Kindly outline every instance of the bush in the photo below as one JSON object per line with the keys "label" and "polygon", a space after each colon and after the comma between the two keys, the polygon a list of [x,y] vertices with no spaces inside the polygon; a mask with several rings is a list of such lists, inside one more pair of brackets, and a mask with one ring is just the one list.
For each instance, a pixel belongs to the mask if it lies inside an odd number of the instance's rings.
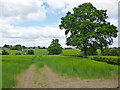
{"label": "bush", "polygon": [[9,55],[9,53],[5,50],[3,50],[2,53],[2,55]]}
{"label": "bush", "polygon": [[59,45],[59,40],[57,39],[54,40],[53,38],[53,42],[52,40],[51,44],[48,48],[48,52],[50,52],[47,54],[52,55],[57,55],[62,53],[62,48],[60,44]]}
{"label": "bush", "polygon": [[104,48],[102,52],[102,55],[107,56],[119,56],[119,49],[115,48],[117,49],[111,48]]}
{"label": "bush", "polygon": [[105,57],[101,57],[97,56],[99,57],[93,57],[92,60],[103,62],[107,62],[109,64],[120,65],[120,60],[117,59],[119,58],[115,58]]}
{"label": "bush", "polygon": [[21,53],[19,52],[17,53],[14,54],[16,55],[21,55]]}
{"label": "bush", "polygon": [[32,50],[28,50],[28,55],[34,55],[34,51]]}
{"label": "bush", "polygon": [[97,51],[97,55],[100,56],[101,56],[101,50],[99,48]]}

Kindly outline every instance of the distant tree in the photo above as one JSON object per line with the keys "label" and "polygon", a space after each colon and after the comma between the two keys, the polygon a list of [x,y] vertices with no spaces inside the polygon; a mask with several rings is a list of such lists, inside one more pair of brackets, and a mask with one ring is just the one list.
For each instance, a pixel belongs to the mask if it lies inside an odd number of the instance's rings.
{"label": "distant tree", "polygon": [[2,53],[2,55],[9,55],[9,53],[5,50],[3,50]]}
{"label": "distant tree", "polygon": [[32,50],[28,50],[28,55],[34,55],[34,51]]}
{"label": "distant tree", "polygon": [[9,49],[11,50],[12,49],[12,45],[9,45]]}
{"label": "distant tree", "polygon": [[44,47],[43,45],[43,49],[46,49],[45,45]]}
{"label": "distant tree", "polygon": [[47,54],[54,55],[61,54],[62,52],[62,48],[60,44],[59,45],[59,40],[57,39],[53,39],[53,41],[52,41],[50,46],[48,47],[48,51],[49,53]]}
{"label": "distant tree", "polygon": [[19,52],[15,53],[15,55],[22,55],[20,54],[22,53]]}
{"label": "distant tree", "polygon": [[3,47],[9,48],[9,45],[5,44]]}
{"label": "distant tree", "polygon": [[35,47],[34,45],[33,49],[37,48]]}
{"label": "distant tree", "polygon": [[12,50],[22,50],[22,46],[20,45],[16,45],[12,47]]}
{"label": "distant tree", "polygon": [[38,46],[38,49],[40,49],[40,46]]}
{"label": "distant tree", "polygon": [[63,48],[66,49],[73,49],[70,47],[66,47],[68,48]]}
{"label": "distant tree", "polygon": [[24,46],[22,46],[22,49],[26,49],[26,47]]}
{"label": "distant tree", "polygon": [[113,41],[113,37],[117,37],[117,27],[113,25],[112,25],[106,20],[108,17],[106,12],[108,11],[106,10],[98,10],[90,3],[85,3],[81,5],[78,5],[80,6],[74,8],[72,13],[70,12],[68,12],[66,16],[61,18],[61,24],[59,25],[60,29],[65,29],[65,35],[68,36],[66,42],[67,45],[72,46],[76,46],[78,48],[83,50],[84,52],[84,57],[87,57],[87,52],[88,48],[93,46],[94,47],[99,47],[102,51],[103,47],[107,47],[108,45],[112,45]]}

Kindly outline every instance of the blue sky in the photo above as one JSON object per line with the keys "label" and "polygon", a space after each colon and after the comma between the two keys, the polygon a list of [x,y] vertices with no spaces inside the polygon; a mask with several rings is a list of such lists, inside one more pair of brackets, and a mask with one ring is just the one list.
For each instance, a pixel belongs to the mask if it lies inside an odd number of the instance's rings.
{"label": "blue sky", "polygon": [[[28,46],[49,46],[52,40],[52,39],[57,38],[60,40],[60,44],[64,47],[68,47],[65,44],[65,42],[66,38],[64,34],[64,30],[60,30],[58,26],[60,23],[60,18],[65,16],[66,12],[71,11],[72,11],[72,8],[76,7],[81,4],[88,2],[92,3],[97,9],[107,9],[107,13],[109,17],[108,20],[109,21],[116,26],[118,26],[118,1],[120,0],[99,0],[101,1],[95,0],[0,0],[0,10],[2,10],[2,13],[0,19],[0,36],[1,36],[0,40],[2,41],[0,44],[0,46],[3,46],[5,44],[12,44],[10,45],[20,44]],[[118,38],[117,38],[115,39],[114,40],[113,47],[118,45]]]}

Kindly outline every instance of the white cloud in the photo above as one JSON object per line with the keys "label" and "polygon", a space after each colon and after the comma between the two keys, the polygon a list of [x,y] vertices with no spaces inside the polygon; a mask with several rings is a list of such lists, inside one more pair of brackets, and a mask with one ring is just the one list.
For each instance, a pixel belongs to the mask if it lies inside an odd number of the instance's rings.
{"label": "white cloud", "polygon": [[[65,45],[66,39],[66,38],[64,34],[64,30],[60,30],[59,27],[54,26],[44,27],[40,27],[36,26],[38,27],[33,26],[29,27],[14,27],[10,25],[7,24],[5,25],[0,26],[0,34],[2,34],[2,38],[0,38],[0,41],[2,41],[0,44],[0,46],[3,46],[5,44],[9,44],[13,45],[20,44],[27,46],[39,46],[37,45],[44,46],[49,46],[52,40],[53,39],[58,38],[60,40],[60,44],[64,47],[68,47]],[[118,37],[113,39],[114,41],[113,45],[109,46],[112,47],[118,47]]]}
{"label": "white cloud", "polygon": [[0,8],[1,12],[0,19],[0,23],[14,23],[27,20],[37,20],[41,21],[45,19],[46,15],[46,11],[44,6],[43,5],[43,1],[41,0],[0,0]]}
{"label": "white cloud", "polygon": [[38,45],[42,46],[46,46],[50,45],[50,44],[52,40],[53,39],[57,38],[59,39],[61,44],[63,45],[61,46],[66,46],[65,43],[65,38],[64,31],[60,30],[59,27],[55,27],[51,26],[47,27],[40,27],[36,26],[38,27],[35,26],[31,27],[33,26],[29,27],[14,27],[10,25],[6,24],[7,25],[1,25],[0,28],[0,34],[2,34],[1,46],[2,45],[6,44],[4,43],[8,44],[12,44],[12,45],[16,44],[20,44],[30,46]]}
{"label": "white cloud", "polygon": [[50,7],[51,8],[54,10],[59,9],[61,9],[61,11],[66,12],[70,10],[71,12],[72,8],[76,7],[81,4],[88,2],[92,3],[93,5],[99,9],[107,9],[108,11],[109,16],[112,17],[117,16],[118,8],[118,1],[120,0],[42,0],[47,3]]}
{"label": "white cloud", "polygon": [[[81,4],[88,2],[92,3],[94,7],[95,6],[98,10],[99,9],[107,10],[107,13],[109,17],[109,19],[116,19],[117,22],[118,12],[118,1],[120,0],[44,0],[44,2],[45,2],[49,5],[52,10],[50,11],[54,12],[54,11],[59,9],[61,12],[62,13],[63,12],[67,13],[65,12],[72,11],[72,8],[76,7]],[[115,22],[114,24],[116,24]]]}
{"label": "white cloud", "polygon": [[[0,45],[9,44],[15,45],[16,44],[20,44],[30,46],[38,45],[43,46],[48,46],[53,38],[57,38],[60,39],[60,44],[61,42],[62,46],[66,46],[65,44],[65,40],[64,29],[63,31],[59,30],[58,26],[49,26],[41,27],[37,26],[23,27],[16,27],[9,24],[13,23],[22,22],[29,20],[41,21],[45,20],[46,16],[46,12],[51,11],[51,13],[65,13],[68,11],[72,11],[72,8],[76,7],[81,4],[86,2],[90,2],[96,7],[99,9],[107,9],[109,18],[108,21],[109,21],[116,26],[118,25],[118,19],[117,21],[118,13],[118,2],[119,0],[80,0],[0,0],[0,9],[2,13],[0,15],[0,37],[2,34],[2,38],[1,36],[0,40],[1,41]],[[49,6],[49,8],[45,9],[45,5],[44,7],[43,4],[45,1]],[[114,39],[114,43],[113,46],[116,46],[117,44],[117,39]],[[56,10],[60,10],[60,12],[58,11]]]}
{"label": "white cloud", "polygon": [[113,18],[111,18],[107,20],[109,21],[109,22],[117,27],[118,27],[118,20]]}

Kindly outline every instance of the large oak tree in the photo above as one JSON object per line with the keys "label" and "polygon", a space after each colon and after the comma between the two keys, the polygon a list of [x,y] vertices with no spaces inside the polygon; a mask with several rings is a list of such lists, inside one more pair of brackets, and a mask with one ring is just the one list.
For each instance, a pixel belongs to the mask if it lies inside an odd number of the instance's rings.
{"label": "large oak tree", "polygon": [[72,46],[76,46],[78,48],[83,50],[84,52],[84,57],[87,57],[87,49],[90,47],[92,47],[96,49],[99,47],[102,50],[103,47],[107,47],[108,45],[112,45],[113,41],[113,37],[117,37],[117,27],[113,25],[109,24],[111,23],[105,20],[108,18],[106,11],[107,13],[107,10],[99,10],[96,8],[90,3],[85,3],[81,5],[80,5],[77,7],[73,8],[73,12],[67,12],[66,16],[61,18],[61,24],[59,25],[60,29],[65,29],[65,34],[67,37],[66,44]]}

